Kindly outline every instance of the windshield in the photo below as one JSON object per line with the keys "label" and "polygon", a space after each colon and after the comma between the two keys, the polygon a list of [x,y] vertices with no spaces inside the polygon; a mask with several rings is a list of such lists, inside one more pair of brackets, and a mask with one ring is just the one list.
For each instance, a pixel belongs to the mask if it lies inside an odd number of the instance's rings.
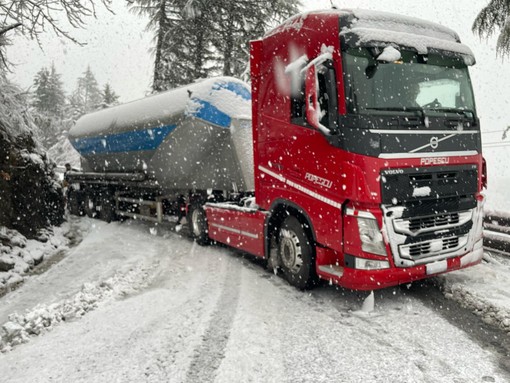
{"label": "windshield", "polygon": [[393,62],[378,62],[370,50],[366,48],[355,48],[347,51],[344,55],[344,68],[346,83],[347,104],[349,112],[365,114],[380,110],[400,110],[404,111],[421,110],[428,110],[441,113],[466,113],[474,116],[475,108],[472,90],[468,71],[461,59],[432,54],[427,57],[419,56],[414,52],[406,51],[401,51],[401,59]]}

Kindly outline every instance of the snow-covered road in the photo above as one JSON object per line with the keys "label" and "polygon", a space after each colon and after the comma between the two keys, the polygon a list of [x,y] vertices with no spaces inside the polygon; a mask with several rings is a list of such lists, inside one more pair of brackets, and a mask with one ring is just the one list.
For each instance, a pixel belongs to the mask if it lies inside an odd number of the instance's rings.
{"label": "snow-covered road", "polygon": [[507,382],[510,377],[501,356],[477,341],[464,326],[459,326],[418,297],[398,288],[376,293],[376,311],[370,315],[358,312],[362,302],[359,294],[325,285],[310,292],[298,291],[248,257],[229,249],[215,246],[202,247],[168,230],[133,221],[109,224],[84,219],[90,226],[90,232],[81,244],[70,251],[68,256],[44,273],[31,278],[17,290],[0,299],[0,326],[6,323],[11,338],[4,338],[5,353],[0,353],[0,382],[99,382],[108,381],[131,382]]}

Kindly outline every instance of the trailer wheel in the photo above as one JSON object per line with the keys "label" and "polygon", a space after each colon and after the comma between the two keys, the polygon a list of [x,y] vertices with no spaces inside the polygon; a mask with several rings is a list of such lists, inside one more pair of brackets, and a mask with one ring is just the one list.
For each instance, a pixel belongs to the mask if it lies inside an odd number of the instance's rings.
{"label": "trailer wheel", "polygon": [[314,249],[310,237],[304,228],[302,223],[294,216],[289,216],[283,223],[280,229],[279,236],[278,252],[279,264],[282,269],[284,275],[290,284],[300,289],[306,289],[312,287],[317,284],[318,278],[315,271],[315,264]]}
{"label": "trailer wheel", "polygon": [[115,204],[111,196],[103,196],[101,199],[100,204],[101,202],[101,208],[99,214],[99,218],[104,221],[108,223],[114,221],[116,217],[115,212]]}
{"label": "trailer wheel", "polygon": [[85,199],[84,209],[86,214],[89,218],[95,218],[97,214],[96,207],[96,202],[94,197],[90,194],[86,194]]}
{"label": "trailer wheel", "polygon": [[210,240],[208,234],[208,227],[207,223],[206,214],[201,204],[195,203],[190,206],[188,212],[187,221],[189,225],[189,229],[192,237],[199,245],[205,245],[209,244]]}

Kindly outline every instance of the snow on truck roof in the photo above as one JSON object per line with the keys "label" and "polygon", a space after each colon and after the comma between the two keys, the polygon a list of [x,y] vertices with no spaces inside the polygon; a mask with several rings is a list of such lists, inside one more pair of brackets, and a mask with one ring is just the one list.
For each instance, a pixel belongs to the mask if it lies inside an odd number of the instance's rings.
{"label": "snow on truck roof", "polygon": [[182,114],[186,116],[195,117],[226,128],[230,126],[231,118],[246,119],[251,119],[251,94],[249,85],[242,81],[231,77],[217,77],[203,80],[171,90],[130,102],[84,115],[76,123],[69,133],[70,138],[87,137],[107,134],[120,131],[138,129],[154,128],[172,116]]}
{"label": "snow on truck roof", "polygon": [[287,30],[300,30],[308,16],[317,15],[336,15],[344,20],[340,26],[342,28],[340,34],[350,46],[375,46],[384,47],[394,44],[416,50],[420,54],[427,54],[432,49],[457,53],[463,57],[467,66],[475,63],[474,55],[469,47],[461,43],[458,34],[451,29],[436,23],[417,18],[385,12],[356,9],[345,9],[339,10],[331,9],[314,11],[297,15],[287,20],[281,25],[268,33],[266,37]]}

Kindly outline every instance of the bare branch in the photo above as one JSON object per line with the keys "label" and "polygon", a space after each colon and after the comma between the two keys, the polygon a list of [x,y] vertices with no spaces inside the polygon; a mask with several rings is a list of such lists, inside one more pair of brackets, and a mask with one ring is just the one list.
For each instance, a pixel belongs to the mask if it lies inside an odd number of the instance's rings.
{"label": "bare branch", "polygon": [[1,29],[0,30],[0,36],[13,29],[18,27],[22,25],[22,24],[18,22],[18,23],[13,24],[8,26]]}

